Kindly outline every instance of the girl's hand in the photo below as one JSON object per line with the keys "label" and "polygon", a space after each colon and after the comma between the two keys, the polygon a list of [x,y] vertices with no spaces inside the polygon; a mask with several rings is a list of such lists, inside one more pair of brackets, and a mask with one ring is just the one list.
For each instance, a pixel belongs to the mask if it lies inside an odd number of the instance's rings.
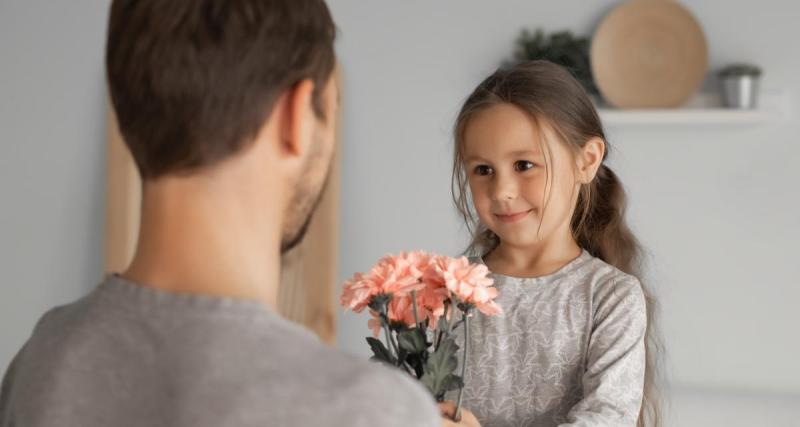
{"label": "girl's hand", "polygon": [[457,423],[458,422],[451,421],[455,413],[455,404],[450,401],[446,401],[438,404],[442,417],[442,427],[481,427],[479,422],[472,412],[462,407],[461,410],[461,421]]}

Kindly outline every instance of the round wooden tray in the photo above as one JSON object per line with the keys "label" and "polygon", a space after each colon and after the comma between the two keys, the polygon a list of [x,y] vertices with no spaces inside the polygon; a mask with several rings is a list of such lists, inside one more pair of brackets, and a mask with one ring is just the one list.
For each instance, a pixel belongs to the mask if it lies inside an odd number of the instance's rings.
{"label": "round wooden tray", "polygon": [[631,0],[616,8],[602,21],[593,38],[590,54],[592,71],[597,85],[604,98],[616,108],[660,108],[681,106],[698,89],[704,78],[708,65],[707,44],[701,27],[688,10],[673,0]]}

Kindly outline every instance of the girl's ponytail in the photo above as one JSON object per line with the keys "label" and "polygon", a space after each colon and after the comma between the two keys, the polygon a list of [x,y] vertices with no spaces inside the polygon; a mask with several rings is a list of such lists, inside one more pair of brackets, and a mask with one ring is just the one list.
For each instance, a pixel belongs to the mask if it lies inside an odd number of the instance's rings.
{"label": "girl's ponytail", "polygon": [[[581,188],[575,213],[572,219],[572,228],[575,239],[580,246],[596,257],[626,273],[641,279],[641,247],[625,220],[627,197],[619,178],[604,162],[598,170],[594,180]],[[645,284],[640,279],[641,287],[646,299],[647,315],[645,380],[642,406],[639,419],[638,426],[661,425],[658,391],[656,385],[656,356],[662,354],[658,334],[653,333],[656,307],[656,300]]]}
{"label": "girl's ponytail", "polygon": [[626,195],[623,187],[617,176],[604,162],[598,170],[595,178],[592,183],[582,188],[578,198],[575,214],[572,219],[572,229],[576,242],[583,248],[593,255],[629,274],[639,276],[640,249],[638,241],[628,227],[625,221]]}

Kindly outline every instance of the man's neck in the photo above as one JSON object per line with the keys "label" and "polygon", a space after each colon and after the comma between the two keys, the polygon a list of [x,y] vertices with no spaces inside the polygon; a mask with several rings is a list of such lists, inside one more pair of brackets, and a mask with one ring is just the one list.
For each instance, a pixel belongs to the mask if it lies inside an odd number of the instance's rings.
{"label": "man's neck", "polygon": [[137,250],[129,269],[121,276],[141,285],[178,293],[189,293],[257,300],[275,309],[277,302],[277,292],[280,279],[280,226],[282,218],[274,208],[270,209],[268,203],[260,204],[247,197],[246,191],[215,189],[210,191],[201,184],[178,179],[153,185],[145,184],[141,223]]}

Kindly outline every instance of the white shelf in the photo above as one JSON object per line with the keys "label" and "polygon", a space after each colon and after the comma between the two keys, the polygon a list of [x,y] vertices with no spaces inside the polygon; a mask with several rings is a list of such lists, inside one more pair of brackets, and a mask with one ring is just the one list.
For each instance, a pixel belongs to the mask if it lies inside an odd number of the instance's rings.
{"label": "white shelf", "polygon": [[762,124],[777,121],[787,116],[789,111],[789,104],[787,96],[772,94],[762,95],[759,99],[759,108],[751,110],[730,109],[721,106],[718,95],[714,94],[698,94],[689,101],[685,107],[670,109],[618,109],[602,105],[598,105],[598,112],[605,127],[656,125],[748,125]]}

